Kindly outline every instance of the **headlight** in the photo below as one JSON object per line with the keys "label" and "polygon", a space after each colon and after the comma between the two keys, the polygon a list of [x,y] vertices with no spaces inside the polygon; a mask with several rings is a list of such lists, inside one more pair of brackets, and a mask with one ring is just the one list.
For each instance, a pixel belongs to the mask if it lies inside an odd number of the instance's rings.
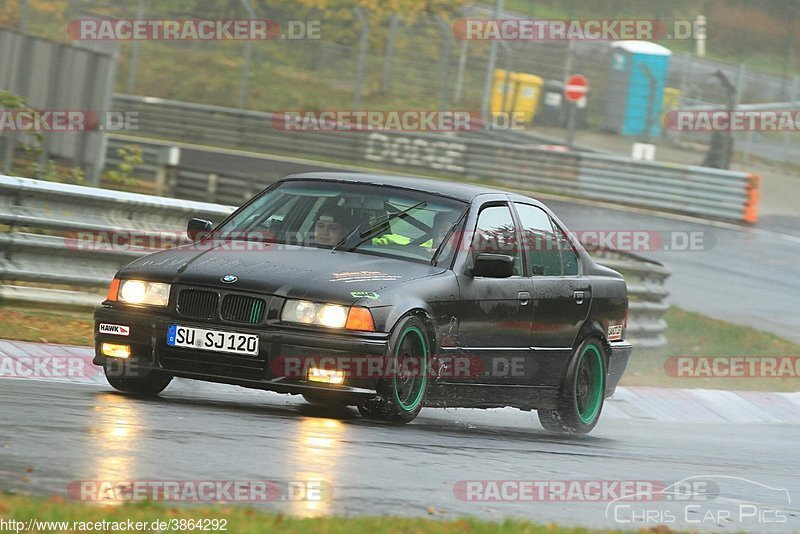
{"label": "headlight", "polygon": [[157,306],[167,306],[169,301],[170,285],[165,283],[150,282],[138,280],[122,280],[119,287],[118,298],[119,302],[130,304],[141,304]]}
{"label": "headlight", "polygon": [[308,301],[298,300],[288,300],[285,305],[281,317],[282,321],[318,325],[333,328],[343,328],[346,324],[348,308],[340,305],[316,303]]}
{"label": "headlight", "polygon": [[345,326],[347,318],[347,310],[344,306],[326,304],[321,307],[317,316],[319,323],[325,326],[333,328],[341,328]]}
{"label": "headlight", "polygon": [[351,330],[374,331],[374,326],[371,314],[367,308],[356,307],[352,308],[340,305],[323,303],[318,303],[302,300],[288,300],[284,306],[280,319],[285,322],[299,323],[322,326],[330,328],[346,328]]}

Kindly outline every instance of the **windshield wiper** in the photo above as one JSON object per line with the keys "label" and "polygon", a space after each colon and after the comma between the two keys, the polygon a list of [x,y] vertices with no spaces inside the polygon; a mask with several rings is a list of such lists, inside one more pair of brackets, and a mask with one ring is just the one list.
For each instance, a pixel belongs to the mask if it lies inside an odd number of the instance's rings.
{"label": "windshield wiper", "polygon": [[[392,213],[372,225],[364,230],[359,232],[363,224],[358,226],[346,236],[333,246],[331,250],[337,250],[345,245],[349,245],[343,250],[350,251],[355,250],[358,246],[376,235],[382,230],[383,226],[392,220],[406,216],[409,212],[427,205],[427,201],[422,201],[404,210]],[[357,236],[359,241],[352,242]]]}

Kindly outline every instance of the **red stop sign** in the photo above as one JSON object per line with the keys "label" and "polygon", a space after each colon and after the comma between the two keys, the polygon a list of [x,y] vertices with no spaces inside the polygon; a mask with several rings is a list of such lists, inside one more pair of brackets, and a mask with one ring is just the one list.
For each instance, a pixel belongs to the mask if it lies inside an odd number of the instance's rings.
{"label": "red stop sign", "polygon": [[567,99],[574,102],[581,99],[586,93],[588,89],[588,80],[582,75],[577,74],[573,75],[567,80],[564,93]]}

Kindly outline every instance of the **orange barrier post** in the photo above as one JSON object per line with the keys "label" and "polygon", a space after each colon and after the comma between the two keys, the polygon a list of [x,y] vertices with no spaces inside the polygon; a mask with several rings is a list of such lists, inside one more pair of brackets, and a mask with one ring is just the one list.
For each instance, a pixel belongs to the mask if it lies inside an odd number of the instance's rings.
{"label": "orange barrier post", "polygon": [[760,197],[760,184],[761,180],[760,176],[754,173],[750,173],[748,176],[748,182],[746,187],[747,197],[744,204],[743,220],[748,223],[755,224],[758,219],[757,210]]}

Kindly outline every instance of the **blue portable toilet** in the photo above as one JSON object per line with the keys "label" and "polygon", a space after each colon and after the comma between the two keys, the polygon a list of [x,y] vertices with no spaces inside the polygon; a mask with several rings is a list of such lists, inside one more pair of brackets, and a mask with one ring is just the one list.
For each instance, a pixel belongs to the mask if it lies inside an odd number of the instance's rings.
{"label": "blue portable toilet", "polygon": [[650,137],[659,137],[661,130],[660,118],[664,91],[668,73],[669,61],[672,52],[661,45],[647,41],[628,40],[611,43],[611,62],[607,90],[606,113],[603,125],[604,129],[624,135],[642,135],[646,129],[648,101],[650,90],[650,79],[646,72],[648,68],[655,81],[655,89],[653,97]]}

